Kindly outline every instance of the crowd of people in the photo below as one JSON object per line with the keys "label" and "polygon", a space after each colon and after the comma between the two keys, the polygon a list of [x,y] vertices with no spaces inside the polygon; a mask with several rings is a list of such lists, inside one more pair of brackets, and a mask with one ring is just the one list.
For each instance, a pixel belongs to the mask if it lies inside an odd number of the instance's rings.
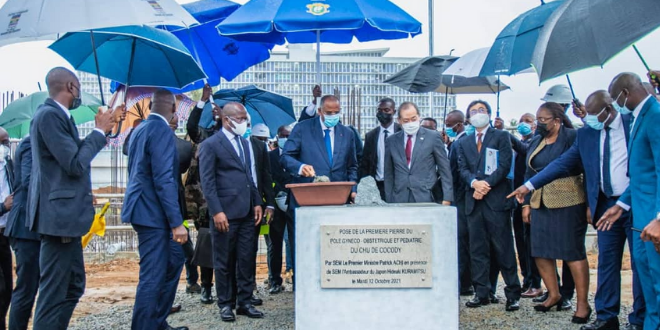
{"label": "crowd of people", "polygon": [[[522,115],[513,134],[506,130],[503,119],[493,118],[491,106],[483,100],[472,101],[465,111],[455,110],[447,113],[442,129],[434,118],[422,118],[416,104],[383,98],[375,109],[378,125],[366,134],[363,143],[356,129],[341,123],[341,102],[335,95],[322,95],[320,85],[313,88],[313,101],[302,110],[299,122],[279,127],[274,141],[267,126],[254,124],[242,103],[208,104],[212,90],[205,85],[200,101],[191,112],[186,127],[187,139],[177,138],[176,96],[162,88],[152,95],[149,118],[136,122],[122,149],[128,157],[128,184],[120,217],[136,230],[139,242],[140,270],[131,329],[188,329],[167,324],[168,315],[182,308],[173,305],[181,272],[186,265],[187,293],[198,293],[202,304],[217,304],[222,322],[236,321],[236,314],[261,319],[263,300],[255,293],[258,241],[262,224],[268,224],[268,294],[284,292],[283,255],[286,243],[287,270],[294,269],[294,230],[296,201],[285,185],[310,182],[323,175],[331,181],[354,181],[373,176],[382,199],[389,203],[436,203],[457,208],[458,276],[459,295],[472,296],[465,304],[470,309],[498,303],[498,276],[504,279],[505,311],[519,311],[521,298],[533,299],[536,312],[571,310],[574,293],[577,299],[572,321],[584,330],[619,329],[622,261],[626,240],[632,255],[634,305],[625,329],[658,329],[660,325],[660,182],[660,153],[653,148],[660,138],[653,124],[660,121],[660,104],[655,96],[656,80],[647,85],[635,74],[623,73],[616,76],[606,90],[595,91],[581,104],[565,85],[551,87],[536,112]],[[0,329],[4,329],[10,304],[9,329],[27,329],[36,298],[33,329],[65,329],[85,288],[85,271],[80,237],[88,232],[94,215],[90,177],[91,161],[106,144],[106,136],[125,115],[125,107],[97,113],[95,130],[82,140],[69,111],[80,105],[80,82],[70,70],[55,67],[46,77],[50,98],[37,110],[28,135],[10,158],[9,135],[0,127],[0,271]],[[584,237],[590,224],[597,230],[599,251],[594,320],[588,298],[590,276]],[[199,235],[193,247],[185,220],[193,220]],[[577,129],[566,114],[571,109],[584,123]],[[11,249],[16,257],[16,280],[14,286]],[[353,203],[358,192],[355,186],[346,203]],[[205,116],[204,108],[211,106],[211,116]],[[556,260],[562,261],[560,274]]]}

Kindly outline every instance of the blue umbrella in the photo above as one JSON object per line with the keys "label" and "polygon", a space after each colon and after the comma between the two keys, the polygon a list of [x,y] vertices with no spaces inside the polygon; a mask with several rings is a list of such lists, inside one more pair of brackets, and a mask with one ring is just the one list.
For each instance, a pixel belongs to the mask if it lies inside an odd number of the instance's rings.
{"label": "blue umbrella", "polygon": [[[268,126],[271,132],[275,133],[280,126],[290,124],[296,121],[293,109],[292,100],[287,97],[261,89],[253,85],[241,88],[220,90],[213,94],[214,101],[217,105],[222,106],[229,102],[238,102],[244,105],[251,117],[252,126],[262,123]],[[207,104],[203,110],[199,125],[203,127],[210,127],[215,123],[212,114],[211,104]]]}
{"label": "blue umbrella", "polygon": [[543,27],[549,16],[562,4],[563,0],[557,0],[534,8],[518,16],[505,27],[496,38],[485,60],[481,71],[480,76],[511,75],[516,74],[531,68],[531,60],[536,46],[540,31]]}
{"label": "blue umbrella", "polygon": [[389,40],[413,37],[421,33],[421,23],[394,4],[386,0],[328,0],[313,2],[306,0],[252,0],[244,5],[217,26],[222,35],[229,36],[237,40],[267,42],[282,44],[286,41],[290,43],[317,43],[317,81],[320,82],[320,42],[343,43],[351,43],[354,36],[358,41]]}
{"label": "blue umbrella", "polygon": [[182,5],[188,12],[202,24],[193,26],[186,29],[179,29],[171,31],[192,53],[208,77],[206,81],[199,81],[175,92],[182,93],[201,88],[206,83],[215,86],[220,84],[220,78],[230,81],[248,68],[270,58],[270,51],[275,44],[248,42],[242,42],[220,35],[215,27],[234,11],[241,6],[230,1],[220,0],[202,0]]}
{"label": "blue umbrella", "polygon": [[[193,82],[206,77],[204,73],[184,45],[173,35],[169,32],[145,26],[124,26],[104,29],[94,30],[94,38],[91,42],[90,31],[71,32],[66,34],[48,47],[69,62],[76,70],[93,73],[122,83],[128,86],[148,86],[181,88]],[[94,60],[97,53],[98,61]]]}

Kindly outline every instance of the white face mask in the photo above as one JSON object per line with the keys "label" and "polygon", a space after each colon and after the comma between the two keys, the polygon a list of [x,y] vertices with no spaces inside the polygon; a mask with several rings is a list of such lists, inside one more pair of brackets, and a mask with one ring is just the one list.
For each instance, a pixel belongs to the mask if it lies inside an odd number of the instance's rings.
{"label": "white face mask", "polygon": [[470,122],[473,126],[477,128],[481,128],[485,127],[489,124],[490,120],[489,116],[486,114],[480,113],[470,117]]}
{"label": "white face mask", "polygon": [[421,122],[419,121],[412,121],[414,122],[410,122],[402,124],[402,128],[407,135],[413,135],[417,133],[419,131]]}
{"label": "white face mask", "polygon": [[0,162],[5,162],[5,160],[9,157],[11,150],[10,152],[10,148],[5,145],[1,145],[0,148]]}
{"label": "white face mask", "polygon": [[239,136],[243,136],[247,130],[247,126],[248,124],[247,120],[242,123],[238,123],[236,122],[231,118],[229,118],[233,125],[234,126],[233,131],[234,134]]}

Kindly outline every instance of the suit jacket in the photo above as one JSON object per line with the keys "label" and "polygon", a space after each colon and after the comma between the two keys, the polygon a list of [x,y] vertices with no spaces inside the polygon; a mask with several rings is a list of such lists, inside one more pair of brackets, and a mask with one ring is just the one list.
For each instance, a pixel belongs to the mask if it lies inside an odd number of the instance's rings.
{"label": "suit jacket", "polygon": [[285,187],[288,184],[293,182],[293,175],[292,175],[284,169],[280,163],[282,149],[280,148],[273,150],[269,151],[271,171],[274,184],[274,191],[275,195],[282,191],[288,194],[290,190]]}
{"label": "suit jacket", "polygon": [[27,216],[26,209],[31,172],[32,160],[30,137],[26,136],[20,143],[15,153],[14,160],[14,177],[13,190],[14,196],[13,205],[8,217],[5,234],[8,237],[33,240],[40,240],[40,236],[35,232],[29,230],[26,225],[26,218]]}
{"label": "suit jacket", "polygon": [[270,159],[266,144],[262,141],[251,135],[250,140],[254,154],[255,167],[257,174],[257,184],[259,193],[265,205],[273,207],[275,206],[275,195],[272,183],[273,183],[273,179],[271,175],[271,170]]}
{"label": "suit jacket", "polygon": [[[533,139],[533,136],[525,140],[518,140],[515,136],[511,135],[512,139],[512,144],[513,148],[516,153],[514,160],[514,175],[513,184],[515,189],[525,183],[524,182],[527,165],[526,161],[527,159],[527,150],[530,144]],[[520,150],[517,146],[523,147]]]}
{"label": "suit jacket", "polygon": [[175,141],[176,149],[178,157],[178,164],[179,166],[177,178],[178,190],[178,198],[180,207],[180,211],[184,220],[188,217],[187,205],[186,203],[185,188],[184,184],[182,180],[182,174],[188,171],[192,161],[193,153],[193,146],[191,142],[180,138],[176,137]]}
{"label": "suit jacket", "polygon": [[38,109],[31,123],[30,132],[32,148],[32,163],[28,201],[28,213],[27,224],[30,229],[44,235],[64,237],[80,237],[88,232],[94,218],[94,209],[92,199],[90,170],[92,159],[106,146],[106,136],[94,130],[82,141],[72,119],[68,117],[55,101],[49,98]]}
{"label": "suit jacket", "polygon": [[254,206],[262,205],[262,198],[252,180],[248,141],[240,137],[242,148],[245,153],[245,164],[241,161],[232,144],[221,130],[201,143],[199,151],[199,164],[202,189],[208,205],[208,209],[211,217],[223,211],[228,219],[241,219],[246,217],[251,213]]}
{"label": "suit jacket", "polygon": [[[324,135],[319,118],[298,123],[292,131],[284,147],[280,162],[283,168],[293,175],[295,183],[307,183],[312,182],[314,178],[306,178],[298,175],[300,167],[304,164],[313,166],[317,176],[328,176],[331,182],[344,181],[357,182],[358,170],[355,148],[355,134],[348,128],[341,124],[335,125],[333,159],[332,168],[327,154],[324,139]],[[354,192],[358,187],[353,187]]]}
{"label": "suit jacket", "polygon": [[[354,139],[356,156],[358,167],[362,160],[363,154],[363,150],[364,150],[360,134],[354,127],[349,125],[344,127],[350,129],[353,133],[355,137]],[[310,116],[306,113],[304,109],[303,109],[299,118],[299,122],[314,118],[318,120],[319,116],[315,112],[314,116]],[[356,182],[362,177],[358,175],[358,179]]]}
{"label": "suit jacket", "polygon": [[[511,209],[512,205],[510,200],[505,197],[512,191],[512,187],[507,177],[511,167],[512,159],[512,149],[510,139],[510,133],[492,128],[488,126],[486,134],[482,142],[481,152],[477,151],[476,139],[474,135],[470,135],[457,142],[460,144],[458,156],[458,166],[461,178],[466,186],[466,214],[471,214],[477,201],[473,198],[474,190],[471,186],[472,180],[484,180],[489,183],[491,190],[482,200],[493,211],[505,211]],[[485,175],[486,150],[489,148],[499,151],[498,164],[497,169],[489,175]]]}
{"label": "suit jacket", "polygon": [[652,95],[644,104],[635,122],[630,136],[628,149],[629,153],[629,168],[630,184],[627,190],[619,199],[624,203],[632,206],[633,218],[633,226],[637,228],[644,228],[651,220],[655,219],[660,210],[660,180],[657,173],[660,173],[660,153],[657,148],[660,143],[660,130],[657,129],[657,125],[660,121],[660,104]]}
{"label": "suit jacket", "polygon": [[[360,179],[366,176],[376,177],[378,161],[378,138],[379,140],[381,126],[379,125],[370,131],[365,135],[365,139],[363,151],[363,155],[360,161],[359,171],[359,177]],[[398,123],[394,123],[393,128],[394,132],[391,133],[391,135],[400,131],[401,127]]]}
{"label": "suit jacket", "polygon": [[463,204],[465,203],[466,193],[467,188],[464,182],[461,178],[459,169],[458,164],[458,156],[460,152],[460,145],[461,144],[457,143],[468,136],[466,132],[459,137],[451,144],[449,154],[449,158],[452,176],[453,190],[454,200],[452,204],[454,205]]}
{"label": "suit jacket", "polygon": [[128,169],[128,186],[125,193],[121,216],[123,222],[147,227],[173,229],[184,223],[179,203],[179,158],[176,147],[176,137],[164,119],[156,115],[152,114],[134,130],[129,148]]}
{"label": "suit jacket", "polygon": [[[571,147],[558,158],[548,165],[545,169],[534,176],[530,181],[535,188],[538,189],[557,179],[574,175],[576,171],[582,171],[584,175],[585,189],[587,196],[587,201],[590,208],[592,218],[595,219],[595,214],[598,204],[598,199],[601,188],[600,184],[601,180],[600,151],[600,131],[585,126],[577,131],[577,136]],[[624,132],[627,142],[629,139],[631,115],[621,115],[624,129]]]}
{"label": "suit jacket", "polygon": [[417,133],[413,149],[410,169],[408,166],[404,146],[406,137],[405,132],[400,131],[387,138],[385,149],[385,170],[384,179],[386,199],[387,203],[407,203],[412,200],[417,203],[432,202],[442,202],[435,200],[432,189],[438,180],[442,181],[443,199],[447,201],[453,201],[453,193],[451,169],[444,142],[439,132],[428,130],[422,127]]}
{"label": "suit jacket", "polygon": [[[8,180],[8,185],[10,193],[14,193],[16,188],[15,184],[14,163],[11,158],[10,159],[8,155],[5,161],[6,176],[4,179]],[[10,212],[12,210],[5,210],[4,205],[5,204],[0,204],[0,216],[4,215]],[[3,201],[0,201],[0,203],[4,203],[4,199]]]}

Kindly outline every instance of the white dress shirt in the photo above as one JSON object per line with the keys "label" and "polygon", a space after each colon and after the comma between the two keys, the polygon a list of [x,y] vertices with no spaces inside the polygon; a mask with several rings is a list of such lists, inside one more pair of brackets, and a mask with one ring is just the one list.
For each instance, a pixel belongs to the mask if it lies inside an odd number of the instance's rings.
{"label": "white dress shirt", "polygon": [[316,104],[312,103],[310,103],[304,110],[307,115],[311,117],[314,117],[318,109]]}
{"label": "white dress shirt", "polygon": [[377,159],[376,181],[384,181],[384,167],[385,145],[385,131],[389,132],[388,133],[388,137],[394,133],[394,122],[392,122],[389,127],[385,128],[379,125],[379,132],[377,146]]}
{"label": "white dress shirt", "polygon": [[[629,179],[627,175],[628,171],[628,152],[622,118],[618,113],[613,122],[609,125],[610,131],[610,174],[613,196],[619,196],[623,194],[629,185]],[[604,128],[600,133],[600,177],[601,191],[604,187],[603,176],[603,170],[604,166],[603,159],[605,144],[606,131]]]}
{"label": "white dress shirt", "polygon": [[[408,167],[409,169],[412,165],[412,156],[414,153],[414,148],[416,140],[416,137],[417,133],[411,135],[411,159],[409,165],[408,163]],[[409,135],[404,132],[403,137],[404,135],[404,140],[403,138],[404,144],[404,155],[405,153],[405,149],[408,141]]]}
{"label": "white dress shirt", "polygon": [[634,120],[633,124],[631,128],[631,133],[633,132],[632,127],[633,129],[644,105],[648,102],[652,95],[649,94],[643,101],[638,104],[638,105],[633,111]]}
{"label": "white dress shirt", "polygon": [[[486,134],[488,130],[488,126],[483,127],[481,132],[479,129],[476,129],[474,134],[475,144],[478,144],[479,138],[478,134],[482,133],[481,134],[482,147],[483,149],[483,142],[485,139]],[[479,180],[475,179],[473,179],[470,183],[470,187],[472,187],[474,182]]]}
{"label": "white dress shirt", "polygon": [[[7,163],[5,159],[1,159],[0,162],[0,203],[4,202],[5,199],[11,194],[10,187],[8,180],[7,170],[6,167]],[[0,217],[0,229],[5,228],[8,220],[9,212],[8,212]]]}
{"label": "white dress shirt", "polygon": [[[235,138],[237,135],[227,130],[223,127],[221,131],[223,132],[232,145],[240,160],[241,156],[241,151],[243,148],[242,144],[240,147],[242,149],[239,149],[239,146],[236,141]],[[245,150],[243,150],[244,155],[246,155]],[[239,139],[240,141],[240,136]]]}
{"label": "white dress shirt", "polygon": [[[53,100],[63,111],[65,115],[67,118],[71,118],[71,116],[70,112],[67,107],[66,107],[57,101],[55,100]],[[94,131],[101,133],[104,137],[106,136],[105,132],[102,130],[98,128],[94,128]]]}

